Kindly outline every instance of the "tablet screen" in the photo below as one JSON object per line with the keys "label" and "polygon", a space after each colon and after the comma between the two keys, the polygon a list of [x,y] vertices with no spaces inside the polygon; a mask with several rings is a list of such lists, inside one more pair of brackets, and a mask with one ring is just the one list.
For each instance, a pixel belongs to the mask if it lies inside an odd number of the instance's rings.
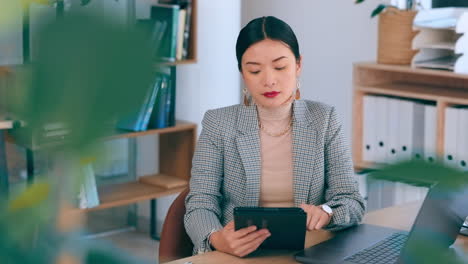
{"label": "tablet screen", "polygon": [[281,249],[300,250],[304,249],[306,229],[306,224],[307,214],[300,208],[292,207],[282,208],[260,207],[236,207],[234,210],[235,231],[252,225],[257,226],[257,230],[260,229],[265,228],[269,230],[271,234],[262,244],[259,248],[268,249]]}

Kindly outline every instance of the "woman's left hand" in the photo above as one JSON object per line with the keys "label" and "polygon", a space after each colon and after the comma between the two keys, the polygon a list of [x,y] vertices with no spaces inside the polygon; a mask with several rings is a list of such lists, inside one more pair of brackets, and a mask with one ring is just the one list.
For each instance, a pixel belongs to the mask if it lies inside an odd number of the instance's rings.
{"label": "woman's left hand", "polygon": [[301,204],[301,208],[307,213],[307,222],[306,226],[308,231],[321,229],[325,226],[329,224],[331,220],[331,218],[321,207],[307,204]]}

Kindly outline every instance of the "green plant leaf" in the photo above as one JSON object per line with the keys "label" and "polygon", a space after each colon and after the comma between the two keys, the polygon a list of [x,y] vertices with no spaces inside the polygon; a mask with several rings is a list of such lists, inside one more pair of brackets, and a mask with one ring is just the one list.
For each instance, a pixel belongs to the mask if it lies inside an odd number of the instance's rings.
{"label": "green plant leaf", "polygon": [[438,183],[438,185],[451,190],[455,190],[459,188],[462,188],[468,184],[468,174],[452,168],[446,167],[445,165],[437,163],[429,163],[422,161],[407,161],[387,166],[370,174],[371,177],[377,179],[395,182],[401,182],[417,186],[429,186],[435,183]]}
{"label": "green plant leaf", "polygon": [[387,5],[383,4],[380,4],[377,8],[373,10],[371,14],[371,18],[372,18],[378,15],[387,8]]}
{"label": "green plant leaf", "polygon": [[9,205],[9,210],[14,211],[33,207],[41,203],[48,198],[50,191],[50,185],[47,183],[40,183],[40,182],[32,185],[16,198],[11,201]]}
{"label": "green plant leaf", "polygon": [[355,3],[355,4],[359,4],[364,2],[364,0],[356,0]]}
{"label": "green plant leaf", "polygon": [[85,6],[91,2],[91,0],[81,0],[81,5],[84,6]]}

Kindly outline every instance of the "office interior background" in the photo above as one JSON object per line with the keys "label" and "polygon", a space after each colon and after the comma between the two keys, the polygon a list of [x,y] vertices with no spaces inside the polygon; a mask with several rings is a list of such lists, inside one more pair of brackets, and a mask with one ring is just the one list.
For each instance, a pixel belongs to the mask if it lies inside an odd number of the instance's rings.
{"label": "office interior background", "polygon": [[[335,107],[342,122],[346,137],[350,140],[352,136],[352,128],[353,62],[375,61],[377,50],[377,18],[369,18],[372,11],[382,0],[366,0],[363,4],[357,5],[353,1],[305,0],[198,0],[198,25],[197,36],[198,58],[195,64],[177,65],[176,119],[194,122],[198,125],[198,133],[202,130],[201,121],[206,110],[240,103],[242,96],[241,90],[243,86],[237,67],[235,52],[235,45],[237,36],[242,27],[253,18],[270,15],[283,19],[291,26],[297,35],[303,60],[303,70],[300,78],[302,98],[326,103]],[[141,176],[159,172],[157,161],[158,137],[145,136],[137,138],[135,156],[129,156],[128,139],[118,139],[103,143],[102,147],[114,154],[107,157],[94,167],[97,175],[122,175],[128,172],[128,158],[136,159],[136,175]],[[134,206],[129,206],[117,209],[111,209],[107,212],[114,221],[104,221],[97,224],[89,222],[92,235],[127,227],[126,215],[129,210],[134,212],[138,217],[138,231],[118,233],[119,238],[113,241],[121,246],[142,254],[143,258],[157,257],[157,243],[144,235],[140,236],[129,233],[146,233],[149,219],[149,202],[141,202]],[[95,12],[127,24],[129,18],[128,1],[136,1],[136,16],[143,18],[149,16],[149,6],[153,0],[95,0],[85,7],[90,12]],[[157,230],[160,231],[168,208],[178,194],[157,199]],[[434,0],[434,6],[449,5],[450,0]],[[37,15],[47,12],[43,7],[38,7]],[[154,249],[140,253],[138,247]],[[94,219],[98,219],[104,212],[94,213]],[[432,4],[429,0],[421,2],[427,7]],[[20,170],[13,173],[24,176],[25,172]],[[461,4],[462,0],[452,0],[453,4]],[[126,237],[134,236],[129,241],[125,241]],[[102,239],[113,239],[107,236]]]}

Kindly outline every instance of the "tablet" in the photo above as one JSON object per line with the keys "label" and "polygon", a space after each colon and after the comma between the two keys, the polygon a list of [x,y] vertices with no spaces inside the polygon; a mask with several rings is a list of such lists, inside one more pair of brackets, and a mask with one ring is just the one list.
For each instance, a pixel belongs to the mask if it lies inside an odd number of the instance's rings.
{"label": "tablet", "polygon": [[267,228],[271,234],[262,244],[259,248],[266,249],[277,249],[300,250],[304,249],[306,229],[306,224],[307,214],[300,208],[293,207],[281,208],[259,207],[236,207],[234,210],[235,231],[252,225],[257,226],[257,229]]}

